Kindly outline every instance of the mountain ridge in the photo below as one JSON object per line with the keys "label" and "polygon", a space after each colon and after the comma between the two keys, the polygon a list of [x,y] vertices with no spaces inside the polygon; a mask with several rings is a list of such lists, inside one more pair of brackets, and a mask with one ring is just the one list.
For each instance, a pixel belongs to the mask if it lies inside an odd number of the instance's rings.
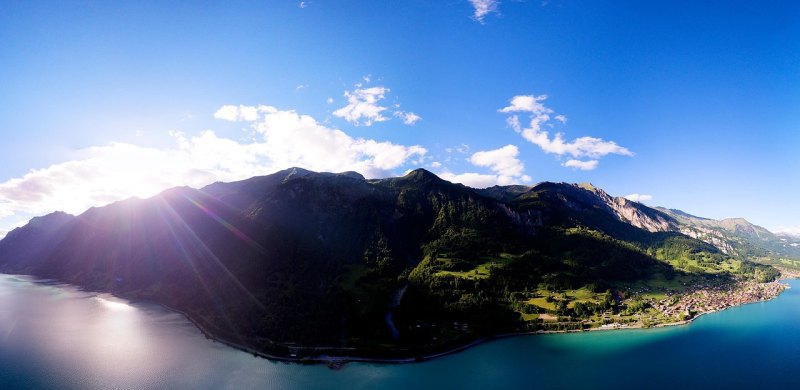
{"label": "mountain ridge", "polygon": [[741,258],[750,258],[754,257],[778,259],[781,257],[800,258],[800,245],[791,246],[797,241],[793,242],[760,226],[753,224],[744,218],[728,218],[717,220],[695,216],[678,210],[655,207],[661,211],[672,216],[681,222],[680,232],[687,235],[710,243],[718,247],[726,253]]}
{"label": "mountain ridge", "polygon": [[[595,186],[544,182],[532,187],[511,186],[476,189],[449,182],[422,168],[400,177],[368,180],[355,173],[319,173],[296,167],[274,173],[229,183],[216,183],[197,189],[176,186],[148,199],[130,199],[91,209],[75,217],[59,213],[36,219],[0,241],[0,271],[32,274],[136,299],[151,300],[178,309],[216,337],[275,355],[313,354],[316,345],[380,356],[412,356],[456,346],[482,336],[510,331],[546,329],[561,325],[534,320],[530,311],[582,318],[604,310],[621,317],[628,286],[639,283],[676,287],[712,278],[721,282],[735,278],[775,278],[774,269],[745,261],[735,262],[716,247],[678,232],[678,220],[666,212],[610,195]],[[580,310],[539,301],[543,295],[559,304],[570,291],[585,291]],[[387,328],[386,313],[394,313],[392,326]],[[453,322],[469,325],[451,330]],[[402,300],[393,298],[402,290]]]}

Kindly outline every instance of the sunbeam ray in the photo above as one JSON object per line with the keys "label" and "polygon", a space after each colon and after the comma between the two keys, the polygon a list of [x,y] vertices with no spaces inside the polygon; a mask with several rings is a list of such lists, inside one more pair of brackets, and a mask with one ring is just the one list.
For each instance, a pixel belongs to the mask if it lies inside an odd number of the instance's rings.
{"label": "sunbeam ray", "polygon": [[[259,308],[264,309],[265,307],[240,281],[220,260],[219,258],[205,243],[172,207],[168,202],[164,202],[171,211],[171,216],[180,223],[185,232],[188,233],[192,241],[192,244],[201,249],[203,253],[215,263],[235,285],[253,301]],[[239,230],[231,226],[231,227],[237,231]],[[199,207],[199,205],[192,202],[192,203]],[[242,236],[247,236],[242,233]],[[264,248],[259,245],[258,247]],[[190,202],[192,201],[187,198]]]}

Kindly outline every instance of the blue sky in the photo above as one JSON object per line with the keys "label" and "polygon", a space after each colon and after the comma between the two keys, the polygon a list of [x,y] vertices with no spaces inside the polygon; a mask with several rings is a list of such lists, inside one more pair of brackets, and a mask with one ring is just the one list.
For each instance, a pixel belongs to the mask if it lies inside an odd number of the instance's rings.
{"label": "blue sky", "polygon": [[397,175],[422,166],[448,179],[476,186],[547,181],[591,182],[617,196],[639,194],[642,201],[712,218],[743,217],[773,230],[800,228],[800,212],[795,206],[800,170],[800,3],[714,2],[480,1],[222,2],[213,5],[181,2],[3,2],[0,6],[0,154],[0,234],[36,215],[60,209],[73,213],[130,196],[149,196],[174,185],[201,186],[217,180],[235,180],[295,165],[318,170],[357,170],[369,177]]}

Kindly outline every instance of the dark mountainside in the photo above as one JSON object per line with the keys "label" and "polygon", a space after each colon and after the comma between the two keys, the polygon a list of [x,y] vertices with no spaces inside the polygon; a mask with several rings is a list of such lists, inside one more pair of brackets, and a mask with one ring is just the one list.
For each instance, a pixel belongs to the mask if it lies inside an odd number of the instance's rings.
{"label": "dark mountainside", "polygon": [[[349,355],[362,356],[418,356],[451,348],[491,334],[548,329],[547,324],[530,316],[546,312],[577,320],[593,313],[627,311],[621,300],[625,286],[733,278],[774,279],[778,274],[773,268],[745,261],[736,262],[716,246],[683,234],[686,216],[613,197],[589,185],[542,183],[534,187],[514,186],[477,190],[443,180],[421,168],[401,177],[369,181],[356,173],[318,173],[295,168],[234,183],[216,183],[201,189],[174,188],[148,199],[132,199],[89,210],[76,217],[59,212],[35,219],[0,240],[0,272],[32,274],[130,298],[152,300],[184,312],[214,336],[277,356]],[[574,290],[587,291],[596,300],[569,304],[547,294]],[[550,301],[541,307],[534,304],[543,291]]]}

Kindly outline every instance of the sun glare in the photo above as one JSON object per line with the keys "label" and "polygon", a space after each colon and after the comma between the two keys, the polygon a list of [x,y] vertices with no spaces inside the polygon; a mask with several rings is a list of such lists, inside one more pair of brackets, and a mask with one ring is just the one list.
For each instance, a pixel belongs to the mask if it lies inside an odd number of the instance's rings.
{"label": "sun glare", "polygon": [[100,297],[95,297],[94,299],[106,308],[111,310],[118,311],[129,311],[134,309],[133,307],[127,304],[122,302],[114,301]]}

